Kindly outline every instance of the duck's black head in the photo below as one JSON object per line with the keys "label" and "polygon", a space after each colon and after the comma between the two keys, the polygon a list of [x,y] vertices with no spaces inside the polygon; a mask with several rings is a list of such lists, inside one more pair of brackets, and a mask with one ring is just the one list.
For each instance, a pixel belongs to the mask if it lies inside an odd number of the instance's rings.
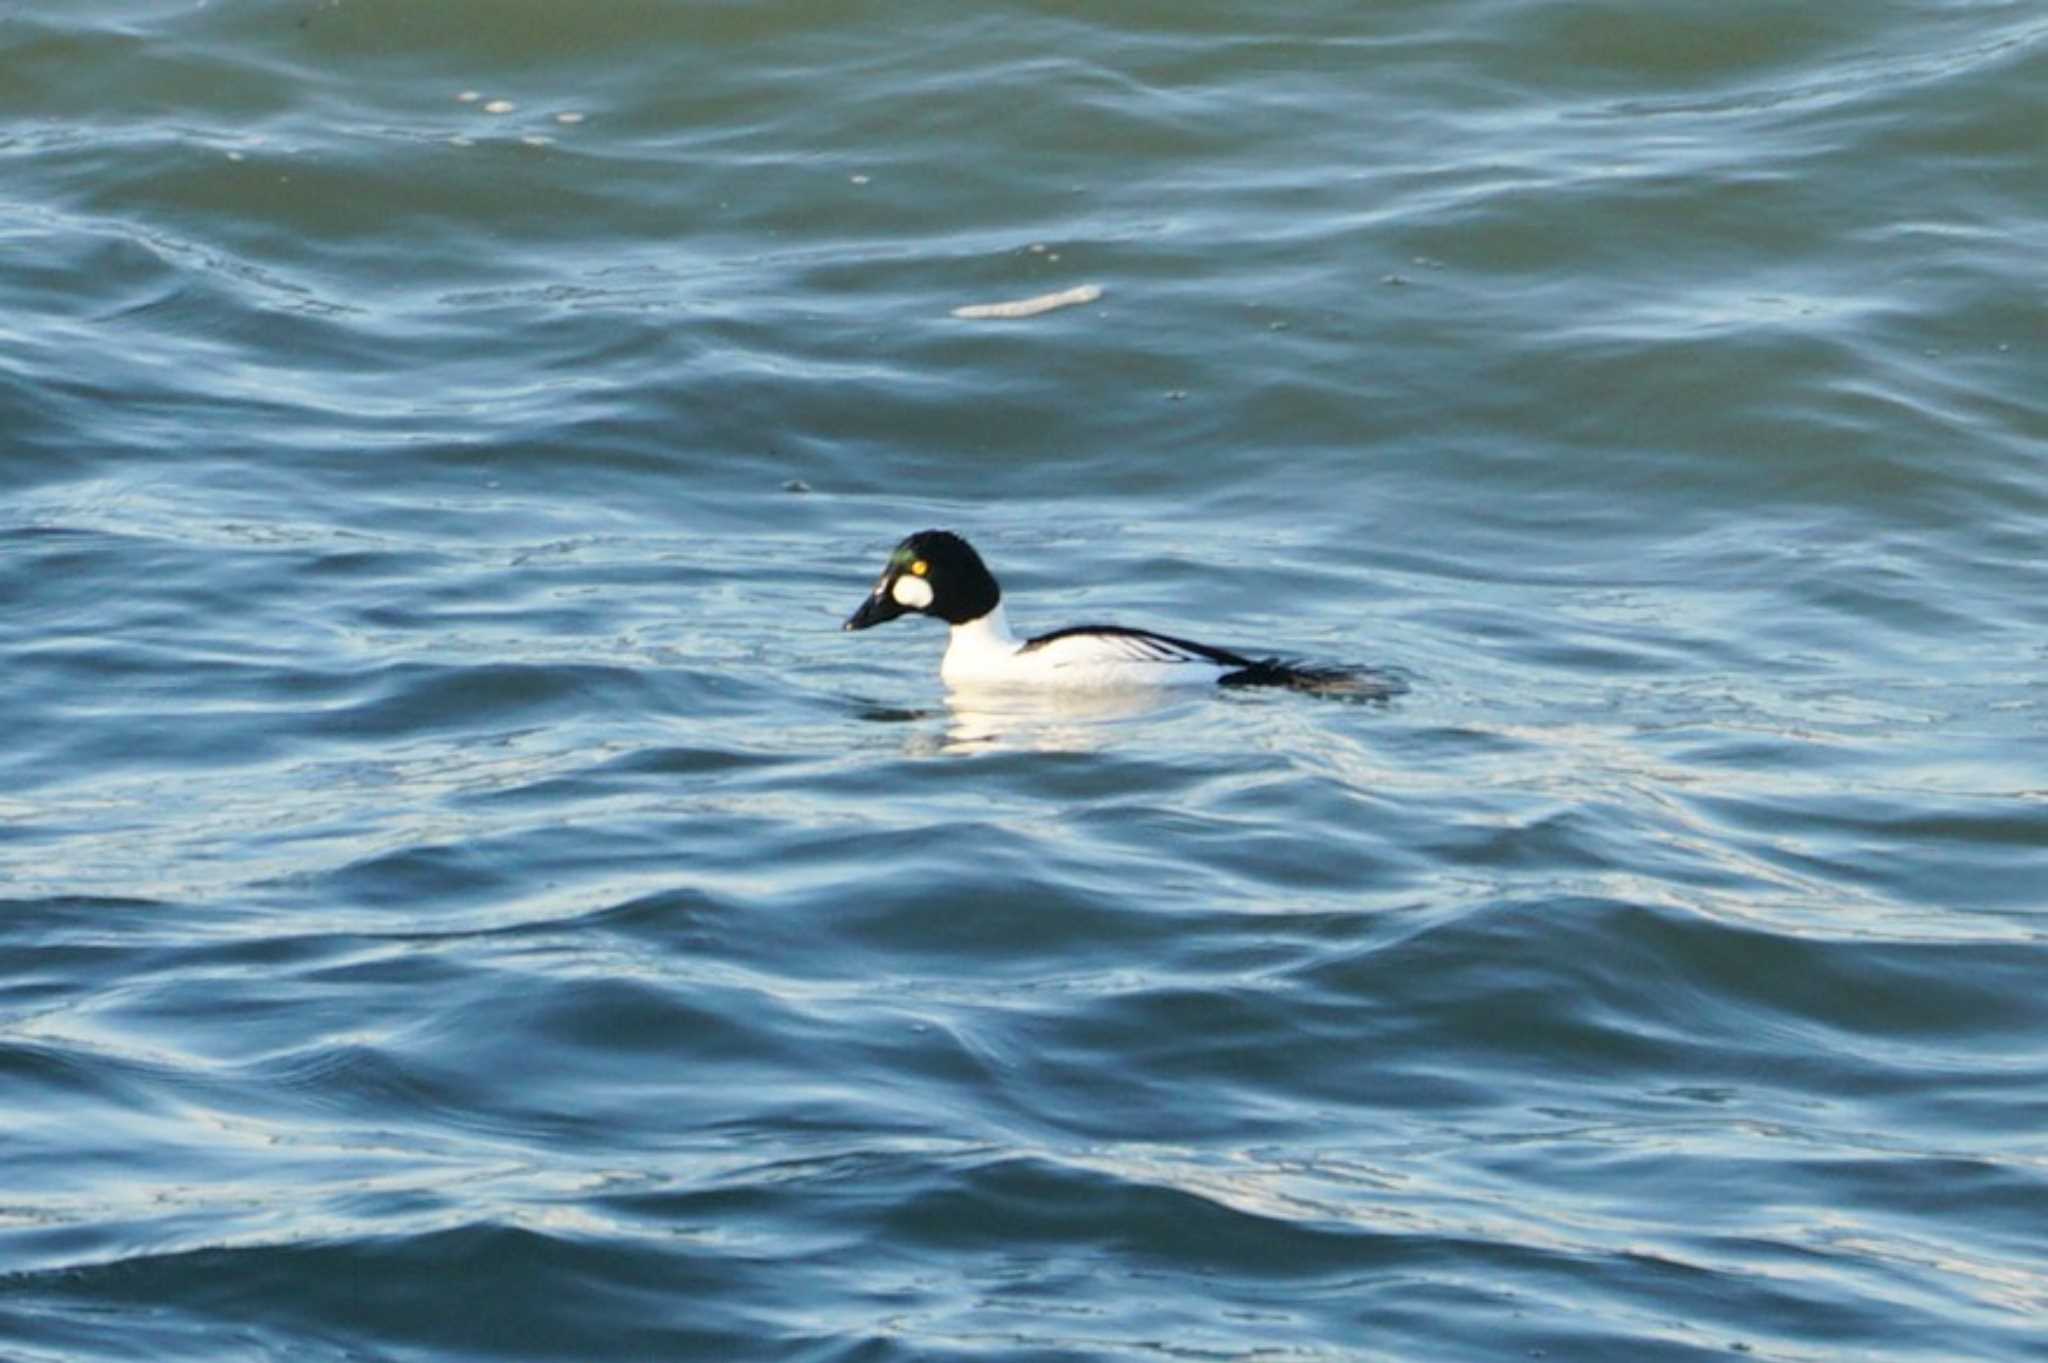
{"label": "duck's black head", "polygon": [[928,614],[958,625],[987,615],[1000,601],[1000,588],[975,550],[963,539],[950,531],[933,529],[918,532],[903,539],[891,553],[870,595],[844,624],[846,630],[861,630],[910,612]]}

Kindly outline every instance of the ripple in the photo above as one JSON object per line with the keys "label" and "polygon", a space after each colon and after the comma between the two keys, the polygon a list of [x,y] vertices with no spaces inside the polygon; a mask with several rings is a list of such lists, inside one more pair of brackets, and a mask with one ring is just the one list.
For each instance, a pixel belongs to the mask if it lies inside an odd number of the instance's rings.
{"label": "ripple", "polygon": [[[1792,15],[1764,5],[1334,7],[1273,22],[1248,6],[926,16],[914,44],[870,14],[764,7],[538,7],[346,5],[52,8],[11,28],[0,312],[0,672],[7,684],[0,798],[0,1354],[17,1357],[1414,1358],[2037,1358],[2044,1076],[2040,938],[2044,606],[2038,359],[2038,16],[1997,4]],[[1021,628],[1103,618],[1385,670],[1414,684],[1387,706],[1247,695],[993,701],[947,694],[930,621],[843,635],[878,546],[943,522],[990,546]],[[967,327],[946,314],[963,300],[1040,297],[1087,279],[1101,297],[1021,324]]]}

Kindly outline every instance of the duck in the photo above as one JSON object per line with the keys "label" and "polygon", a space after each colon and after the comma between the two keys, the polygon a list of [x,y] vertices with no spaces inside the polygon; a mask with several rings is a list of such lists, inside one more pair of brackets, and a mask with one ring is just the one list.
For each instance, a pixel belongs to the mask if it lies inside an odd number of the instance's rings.
{"label": "duck", "polygon": [[978,552],[959,533],[930,528],[904,537],[891,552],[871,590],[842,626],[844,631],[862,631],[906,615],[930,615],[950,625],[950,640],[939,669],[948,686],[1013,685],[1039,687],[1273,687],[1384,698],[1399,688],[1393,679],[1360,669],[1310,665],[1276,656],[1255,656],[1165,633],[1113,624],[1082,624],[1019,640],[1008,623],[1001,588]]}

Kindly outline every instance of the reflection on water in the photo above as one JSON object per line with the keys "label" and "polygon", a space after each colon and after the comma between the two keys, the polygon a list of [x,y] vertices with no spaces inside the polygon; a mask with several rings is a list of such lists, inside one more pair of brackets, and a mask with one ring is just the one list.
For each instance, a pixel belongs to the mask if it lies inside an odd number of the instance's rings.
{"label": "reflection on water", "polygon": [[942,707],[910,707],[863,702],[854,714],[866,722],[919,724],[932,719],[947,720],[944,737],[922,729],[905,745],[910,755],[991,751],[1086,752],[1107,748],[1116,725],[1122,722],[1193,707],[1265,702],[1311,706],[1348,703],[1382,708],[1411,690],[1405,673],[1387,668],[1356,671],[1342,687],[1276,688],[1056,687],[979,684],[949,687]]}
{"label": "reflection on water", "polygon": [[920,755],[998,751],[1085,752],[1098,750],[1114,743],[1119,722],[1162,712],[1175,705],[1214,704],[1218,698],[1203,690],[1192,696],[1168,688],[1148,687],[1096,688],[1032,688],[983,685],[951,688],[946,695],[949,716],[944,735],[920,734],[910,749]]}

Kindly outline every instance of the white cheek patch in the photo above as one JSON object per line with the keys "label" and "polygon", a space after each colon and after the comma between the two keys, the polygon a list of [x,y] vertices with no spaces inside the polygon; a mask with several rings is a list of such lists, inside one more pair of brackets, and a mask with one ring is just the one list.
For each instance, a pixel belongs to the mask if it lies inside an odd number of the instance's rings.
{"label": "white cheek patch", "polygon": [[929,607],[935,597],[930,583],[921,577],[905,574],[897,577],[890,591],[897,604],[912,610],[922,610]]}

